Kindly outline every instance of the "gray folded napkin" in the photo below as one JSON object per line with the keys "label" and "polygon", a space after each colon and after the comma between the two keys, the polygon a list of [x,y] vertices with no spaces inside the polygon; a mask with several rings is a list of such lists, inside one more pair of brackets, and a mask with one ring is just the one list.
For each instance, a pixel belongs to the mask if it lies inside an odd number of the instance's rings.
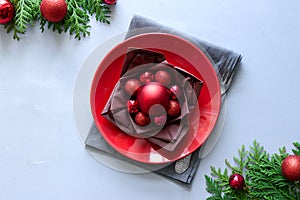
{"label": "gray folded napkin", "polygon": [[[132,19],[127,33],[126,38],[129,38],[140,34],[152,32],[159,32],[172,34],[183,38],[191,42],[199,48],[203,50],[215,65],[216,69],[216,73],[221,77],[226,73],[233,73],[229,76],[233,76],[238,67],[242,57],[241,55],[232,51],[206,42],[197,38],[180,32],[180,31],[164,26],[142,16],[135,15]],[[190,186],[195,175],[197,171],[200,162],[199,151],[201,147],[191,154],[191,157],[185,160],[185,158],[182,159],[183,162],[179,165],[175,165],[179,162],[174,162],[160,169],[152,170],[153,172],[157,173],[177,182],[182,183],[186,186]],[[86,144],[86,148],[90,148],[94,149],[118,159],[120,159],[144,168],[151,170],[152,166],[147,164],[138,162],[130,159],[122,155],[112,148],[103,138],[94,124],[92,125],[87,138],[85,142]],[[179,167],[185,163],[189,163],[187,168],[183,170],[184,171],[179,173],[174,167]],[[226,87],[226,92],[229,87]]]}

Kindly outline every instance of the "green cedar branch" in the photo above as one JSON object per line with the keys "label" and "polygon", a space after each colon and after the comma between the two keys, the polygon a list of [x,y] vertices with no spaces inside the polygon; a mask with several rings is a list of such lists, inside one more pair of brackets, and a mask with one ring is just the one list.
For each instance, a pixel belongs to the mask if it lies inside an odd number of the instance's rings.
{"label": "green cedar branch", "polygon": [[15,8],[15,16],[13,20],[4,26],[6,27],[8,33],[13,32],[13,38],[19,40],[21,34],[25,34],[29,26],[33,26],[37,20],[40,22],[40,28],[43,33],[46,28],[50,29],[59,33],[67,32],[72,35],[79,40],[83,37],[89,36],[91,27],[89,24],[91,16],[94,16],[96,20],[102,23],[110,24],[111,12],[110,7],[103,3],[102,0],[66,0],[68,8],[67,14],[64,20],[60,22],[56,23],[49,22],[44,19],[41,15],[40,10],[40,6],[41,0],[11,0],[11,1]]}
{"label": "green cedar branch", "polygon": [[[288,156],[285,147],[279,148],[279,153],[270,154],[256,141],[254,141],[252,147],[251,145],[248,152],[243,145],[238,151],[238,157],[233,157],[234,164],[231,164],[226,158],[225,162],[227,167],[222,172],[221,168],[216,169],[215,167],[211,166],[211,177],[205,174],[206,184],[206,190],[212,195],[206,199],[216,200],[217,199],[237,199],[241,200],[256,199],[284,199],[289,200],[300,199],[300,191],[299,182],[293,182],[286,179],[281,172],[281,162]],[[245,177],[246,187],[242,190],[232,190],[229,184],[229,176],[234,173],[239,173]],[[296,147],[292,150],[294,154],[299,155],[300,151],[300,143],[296,142],[292,144]]]}

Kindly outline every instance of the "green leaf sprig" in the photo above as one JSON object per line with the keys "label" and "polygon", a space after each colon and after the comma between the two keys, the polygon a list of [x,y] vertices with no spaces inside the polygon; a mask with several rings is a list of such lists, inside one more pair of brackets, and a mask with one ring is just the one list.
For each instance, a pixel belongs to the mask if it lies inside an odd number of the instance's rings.
{"label": "green leaf sprig", "polygon": [[[231,164],[226,158],[225,162],[227,167],[223,170],[220,168],[217,169],[211,165],[211,176],[205,175],[206,183],[206,189],[211,195],[207,200],[225,200],[229,199],[246,200],[260,199],[261,200],[282,200],[280,199],[291,200],[300,199],[300,193],[299,182],[288,181],[283,175],[281,171],[281,162],[288,156],[285,147],[279,148],[279,153],[275,153],[271,155],[256,141],[254,141],[252,146],[249,147],[249,150],[245,150],[243,145],[238,151],[239,157],[233,157],[234,164]],[[236,173],[243,175],[245,177],[246,187],[241,190],[232,190],[228,181],[231,174]],[[294,142],[293,144],[295,148],[292,150],[295,155],[300,155],[300,143]]]}
{"label": "green leaf sprig", "polygon": [[41,0],[10,0],[14,6],[15,10],[15,15],[12,21],[4,26],[8,33],[13,32],[13,38],[19,40],[20,40],[20,35],[24,35],[29,26],[34,26],[35,22],[39,20],[41,32],[44,32],[46,28],[51,29],[58,32],[58,33],[67,32],[71,35],[74,35],[75,38],[79,40],[83,37],[89,36],[91,27],[89,24],[91,16],[95,16],[96,21],[103,23],[110,24],[111,12],[110,7],[102,2],[102,0],[66,0],[68,11],[66,16],[64,20],[60,22],[56,23],[49,22],[44,19],[41,15],[40,10],[40,6]]}

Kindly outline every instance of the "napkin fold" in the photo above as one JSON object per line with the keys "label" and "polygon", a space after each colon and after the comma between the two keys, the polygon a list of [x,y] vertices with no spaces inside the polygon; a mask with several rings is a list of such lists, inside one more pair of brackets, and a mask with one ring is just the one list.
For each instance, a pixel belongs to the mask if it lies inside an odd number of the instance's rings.
{"label": "napkin fold", "polygon": [[[196,106],[198,102],[198,97],[202,88],[203,82],[199,79],[178,67],[172,65],[168,63],[163,54],[150,50],[135,48],[129,48],[124,61],[120,78],[116,85],[101,114],[104,117],[120,128],[124,132],[135,137],[142,137],[156,146],[165,150],[174,152],[183,139],[192,128],[188,120],[192,111]],[[172,78],[172,84],[177,84],[181,91],[184,91],[181,96],[176,99],[180,102],[181,110],[180,115],[168,119],[163,126],[156,125],[153,118],[148,126],[141,127],[136,124],[128,112],[127,101],[131,98],[133,94],[129,94],[124,91],[124,86],[128,80],[139,79],[140,75],[146,71],[154,73],[160,70],[163,70],[168,72]]]}
{"label": "napkin fold", "polygon": [[[134,15],[130,23],[126,38],[129,38],[140,34],[152,32],[157,32],[173,34],[185,39],[191,42],[199,48],[203,50],[215,65],[215,69],[217,74],[222,78],[225,73],[229,73],[227,69],[230,69],[231,76],[233,76],[238,67],[242,57],[241,55],[232,51],[209,43],[193,36],[188,35],[179,31],[162,25],[156,22],[144,17],[138,15]],[[185,168],[184,164],[188,163],[188,167],[178,174],[178,170],[175,170],[175,167],[181,166],[181,162],[179,166],[177,161],[172,163],[160,169],[152,170],[153,172],[157,173],[177,182],[181,183],[186,186],[191,186],[192,181],[197,171],[199,163],[200,163],[199,152],[200,147],[189,156],[191,157],[181,159],[182,163],[182,167]],[[104,139],[99,132],[94,123],[93,123],[90,129],[89,133],[85,142],[86,144],[86,148],[90,148],[106,154],[115,158],[126,161],[133,164],[144,168],[149,169],[149,165],[132,160],[122,155],[112,148]],[[222,80],[219,84],[223,84]],[[230,86],[231,82],[229,82],[229,86]],[[226,87],[227,90],[229,87]]]}

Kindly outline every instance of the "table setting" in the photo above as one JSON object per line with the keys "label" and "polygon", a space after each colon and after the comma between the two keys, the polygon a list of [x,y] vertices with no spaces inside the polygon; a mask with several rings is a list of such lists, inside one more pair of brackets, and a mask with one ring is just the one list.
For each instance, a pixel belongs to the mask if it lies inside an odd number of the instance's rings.
{"label": "table setting", "polygon": [[[196,1],[189,2],[153,1],[84,1],[42,0],[41,3],[29,1],[27,5],[14,1],[0,1],[0,22],[3,26],[0,34],[1,74],[0,94],[1,108],[1,174],[0,199],[63,199],[67,198],[80,199],[108,198],[113,199],[164,199],[168,198],[179,199],[300,199],[300,146],[297,122],[299,89],[297,50],[300,29],[290,24],[300,24],[300,4],[296,1],[285,3],[276,1],[271,5],[267,2],[229,2],[239,9],[234,9],[228,3],[217,1],[212,2]],[[277,12],[277,8],[281,8],[282,16]]]}

